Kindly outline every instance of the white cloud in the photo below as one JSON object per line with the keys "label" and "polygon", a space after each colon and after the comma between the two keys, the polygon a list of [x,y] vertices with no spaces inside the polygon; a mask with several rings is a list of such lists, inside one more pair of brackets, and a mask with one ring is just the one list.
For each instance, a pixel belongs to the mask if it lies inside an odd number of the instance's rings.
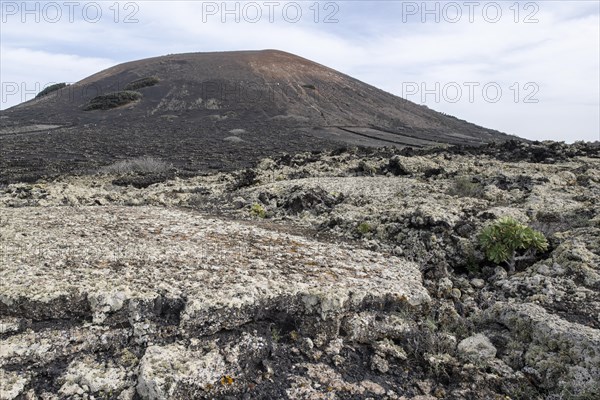
{"label": "white cloud", "polygon": [[14,48],[2,45],[0,49],[3,61],[1,66],[2,72],[2,109],[7,108],[32,98],[43,88],[54,83],[66,82],[73,83],[101,70],[105,69],[115,64],[113,60],[101,58],[84,57],[70,54],[60,54],[22,48]]}

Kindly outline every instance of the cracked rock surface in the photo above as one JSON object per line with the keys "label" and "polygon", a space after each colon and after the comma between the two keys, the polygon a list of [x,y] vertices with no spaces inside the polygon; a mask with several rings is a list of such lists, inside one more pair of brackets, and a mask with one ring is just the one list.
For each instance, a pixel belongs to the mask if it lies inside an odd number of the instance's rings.
{"label": "cracked rock surface", "polygon": [[[190,177],[91,174],[0,186],[0,399],[446,399],[600,399],[600,151],[589,144],[507,144],[479,149],[443,148],[429,150],[359,149],[285,155],[264,159],[252,169]],[[518,265],[514,273],[485,259],[476,236],[488,223],[507,215],[542,232],[549,241],[548,251]]]}
{"label": "cracked rock surface", "polygon": [[[406,313],[410,315],[427,308],[430,298],[421,281],[421,275],[416,263],[366,250],[358,250],[208,217],[190,211],[151,207],[118,207],[59,207],[3,209],[2,233],[4,246],[0,311],[7,322],[15,318],[25,321],[17,334],[7,336],[1,344],[0,363],[8,372],[16,369],[27,374],[5,380],[12,383],[6,393],[22,392],[24,379],[31,381],[35,390],[43,379],[40,374],[54,365],[57,375],[51,382],[61,395],[76,396],[94,393],[110,397],[134,387],[139,396],[153,399],[186,398],[197,391],[209,393],[218,380],[227,375],[239,377],[239,358],[251,357],[253,351],[262,356],[273,346],[257,336],[248,339],[252,351],[240,348],[224,350],[211,341],[213,349],[190,350],[190,341],[213,336],[225,330],[243,329],[249,323],[269,325],[270,336],[294,326],[298,336],[309,335],[323,342],[335,339],[342,321],[357,312]],[[135,377],[121,361],[126,350],[138,365]],[[97,360],[100,353],[111,362]]]}

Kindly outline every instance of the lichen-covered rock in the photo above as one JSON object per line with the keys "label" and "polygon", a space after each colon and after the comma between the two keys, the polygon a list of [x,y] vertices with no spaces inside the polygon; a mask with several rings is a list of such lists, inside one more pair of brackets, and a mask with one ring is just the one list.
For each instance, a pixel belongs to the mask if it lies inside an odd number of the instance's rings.
{"label": "lichen-covered rock", "polygon": [[[403,329],[400,314],[417,315],[429,306],[430,298],[422,283],[418,266],[405,260],[347,246],[316,241],[267,229],[253,228],[250,233],[241,224],[203,217],[192,212],[159,208],[106,206],[89,208],[47,207],[40,213],[34,208],[5,210],[2,228],[7,263],[0,273],[4,287],[0,299],[0,313],[17,316],[27,322],[18,324],[36,329],[20,332],[12,330],[0,345],[0,366],[17,365],[39,377],[42,371],[58,363],[64,366],[54,376],[43,378],[53,381],[60,396],[70,397],[112,394],[127,398],[133,385],[141,398],[190,398],[216,385],[221,390],[238,390],[227,378],[256,373],[246,367],[266,357],[275,345],[269,343],[291,334],[286,326],[293,322],[296,333],[315,343],[315,349],[306,354],[315,362],[322,356],[326,344],[338,339],[342,322],[359,313],[371,314],[373,330],[381,335]],[[240,329],[250,323],[262,328],[268,319],[280,324],[256,340],[242,334],[208,349],[190,346],[188,340]],[[337,354],[340,367],[348,363],[340,354],[345,345],[339,342]],[[97,354],[111,361],[105,364],[88,357]],[[39,246],[43,255],[23,250]],[[55,321],[71,321],[66,327]],[[173,343],[176,338],[187,341]]]}
{"label": "lichen-covered rock", "polygon": [[[307,399],[333,399],[338,398],[335,392],[339,392],[341,396],[348,395],[363,398],[367,398],[381,396],[387,393],[384,387],[376,383],[369,380],[364,380],[356,382],[348,381],[342,376],[328,365],[322,363],[310,364],[306,363],[299,366],[306,369],[306,376],[299,375],[293,375],[289,378],[292,383],[290,388],[285,391],[289,399],[294,399],[298,398]],[[393,391],[389,391],[389,398],[398,398]]]}
{"label": "lichen-covered rock", "polygon": [[385,338],[395,339],[402,337],[405,333],[411,329],[412,325],[410,321],[397,314],[386,315],[382,317],[380,314],[372,312],[361,312],[344,319],[342,323],[342,329],[346,334],[347,340],[353,342],[368,343]]}
{"label": "lichen-covered rock", "polygon": [[291,188],[290,194],[287,194],[285,198],[280,201],[282,203],[282,207],[291,213],[296,214],[305,211],[311,211],[317,213],[323,212],[343,201],[343,196],[335,197],[319,187],[305,189],[299,186]]}
{"label": "lichen-covered rock", "polygon": [[[311,241],[300,237],[278,234],[255,227],[249,232],[234,223],[204,218],[186,212],[156,208],[45,208],[43,214],[31,209],[7,210],[4,214],[9,225],[2,228],[9,263],[0,273],[6,288],[0,297],[0,310],[39,320],[75,316],[93,316],[94,322],[166,318],[182,309],[181,322],[186,328],[213,331],[247,322],[254,314],[283,307],[328,318],[352,309],[359,309],[380,301],[395,301],[401,306],[416,307],[429,301],[429,296],[420,283],[420,274],[416,265],[396,258],[386,258],[376,253]],[[119,248],[114,246],[116,238],[105,234],[115,223],[118,227]],[[34,246],[44,249],[43,259],[22,250]],[[69,230],[62,223],[66,220],[77,229]],[[185,308],[180,299],[186,296]],[[83,226],[87,233],[80,234]]]}
{"label": "lichen-covered rock", "polygon": [[[173,176],[145,179],[139,190],[131,177],[104,175],[63,176],[53,181],[0,185],[0,366],[5,377],[1,396],[30,399],[139,398],[383,398],[490,398],[565,399],[598,397],[598,333],[600,326],[600,156],[588,145],[513,144],[475,149],[405,149],[357,150],[286,155],[265,160],[252,169],[184,178]],[[476,239],[482,228],[500,216],[512,216],[545,234],[550,244],[547,252],[518,264],[515,274],[486,260]],[[255,204],[264,208],[264,218],[256,218],[249,208]]]}
{"label": "lichen-covered rock", "polygon": [[485,363],[495,358],[497,350],[488,338],[483,334],[477,334],[462,340],[458,345],[458,353],[460,357],[467,361],[470,361],[476,363]]}
{"label": "lichen-covered rock", "polygon": [[77,353],[86,354],[105,351],[119,348],[128,341],[129,333],[126,329],[114,327],[88,325],[72,327],[68,326],[60,326],[61,329],[50,329],[35,331],[29,330],[0,340],[0,366],[13,365],[29,365],[42,366],[66,359],[73,358]]}
{"label": "lichen-covered rock", "polygon": [[523,369],[524,373],[532,374],[539,379],[539,385],[545,389],[565,396],[569,395],[578,397],[593,396],[599,394],[600,370],[600,331],[589,327],[567,321],[547,312],[541,307],[531,304],[499,303],[485,312],[484,317],[487,323],[502,323],[509,331],[496,333],[506,341],[505,350],[499,354],[500,358],[515,369]]}
{"label": "lichen-covered rock", "polygon": [[387,360],[378,354],[376,354],[372,356],[371,361],[371,368],[375,371],[377,371],[384,374],[388,372],[390,368]]}
{"label": "lichen-covered rock", "polygon": [[12,400],[17,398],[25,392],[25,388],[29,382],[29,378],[28,377],[13,371],[7,371],[3,369],[0,369],[0,400]]}
{"label": "lichen-covered rock", "polygon": [[200,394],[211,389],[226,372],[225,360],[218,349],[207,351],[190,351],[178,344],[174,344],[166,346],[149,346],[141,361],[137,389],[138,394],[144,399],[157,400],[165,400],[175,398],[183,398],[184,393],[188,393],[191,397],[193,393]]}
{"label": "lichen-covered rock", "polygon": [[390,339],[385,339],[374,343],[373,348],[376,354],[382,357],[390,357],[396,360],[400,360],[402,361],[407,359],[407,355],[404,349],[396,344]]}
{"label": "lichen-covered rock", "polygon": [[75,395],[92,394],[99,396],[107,396],[111,397],[115,396],[133,384],[128,378],[128,373],[125,368],[121,366],[113,365],[112,361],[100,363],[90,358],[85,358],[81,360],[73,361],[68,367],[66,373],[58,379],[62,384],[59,393],[64,396],[71,397]]}
{"label": "lichen-covered rock", "polygon": [[22,319],[14,317],[4,317],[0,319],[0,334],[10,333],[14,333],[18,332],[22,329],[23,321]]}

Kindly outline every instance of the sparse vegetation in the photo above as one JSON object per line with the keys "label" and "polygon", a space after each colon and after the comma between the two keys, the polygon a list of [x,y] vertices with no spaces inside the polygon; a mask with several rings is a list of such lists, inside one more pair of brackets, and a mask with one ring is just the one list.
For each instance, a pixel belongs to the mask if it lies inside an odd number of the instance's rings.
{"label": "sparse vegetation", "polygon": [[521,260],[529,260],[534,259],[537,251],[545,251],[548,247],[548,243],[544,235],[540,232],[520,223],[513,218],[506,217],[497,220],[482,231],[479,237],[479,242],[483,249],[487,258],[491,261],[497,264],[506,263],[510,271],[514,273],[516,263]]}
{"label": "sparse vegetation", "polygon": [[259,218],[265,218],[266,216],[266,212],[263,206],[257,203],[256,203],[251,206],[250,211],[251,215],[252,215]]}
{"label": "sparse vegetation", "polygon": [[280,342],[282,338],[282,334],[281,329],[277,328],[278,327],[271,326],[270,330],[271,332],[271,337],[273,341],[273,342],[278,343]]}
{"label": "sparse vegetation", "polygon": [[357,226],[357,232],[361,234],[361,235],[365,235],[369,233],[373,230],[372,226],[368,223],[367,222],[363,222]]}
{"label": "sparse vegetation", "polygon": [[114,108],[125,105],[142,98],[142,94],[138,92],[126,90],[107,94],[98,96],[91,99],[89,103],[84,107],[84,111],[99,110],[106,110]]}
{"label": "sparse vegetation", "polygon": [[464,176],[462,177],[458,177],[454,182],[452,187],[448,190],[448,194],[460,197],[470,197],[474,198],[481,197],[484,192],[484,188],[483,184],[475,181],[469,177]]}
{"label": "sparse vegetation", "polygon": [[64,83],[59,83],[51,85],[45,88],[40,92],[36,95],[36,98],[40,98],[65,87],[67,86],[67,84],[63,82]]}
{"label": "sparse vegetation", "polygon": [[159,81],[160,80],[156,77],[143,77],[145,78],[138,79],[131,82],[124,87],[125,91],[135,90],[156,85]]}
{"label": "sparse vegetation", "polygon": [[142,157],[128,160],[122,160],[101,168],[99,172],[103,174],[117,174],[119,175],[133,173],[163,173],[169,171],[172,167],[172,165],[161,160],[150,157]]}

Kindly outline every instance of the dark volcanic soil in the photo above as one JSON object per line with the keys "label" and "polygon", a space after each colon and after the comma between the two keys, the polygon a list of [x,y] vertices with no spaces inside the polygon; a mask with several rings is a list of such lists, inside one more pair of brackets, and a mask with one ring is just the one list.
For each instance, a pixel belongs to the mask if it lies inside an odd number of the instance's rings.
{"label": "dark volcanic soil", "polygon": [[[370,146],[401,146],[424,147],[438,143],[475,145],[514,138],[434,111],[397,97],[331,69],[285,52],[267,50],[261,51],[181,54],[128,62],[103,71],[74,84],[2,112],[0,127],[2,181],[32,180],[40,176],[91,170],[118,160],[141,156],[150,156],[167,160],[180,168],[189,170],[234,169],[246,166],[263,157],[279,153],[331,149],[343,144]],[[84,111],[94,97],[132,88],[143,95],[140,99],[113,109]],[[150,86],[140,87],[145,82],[150,82]]]}

